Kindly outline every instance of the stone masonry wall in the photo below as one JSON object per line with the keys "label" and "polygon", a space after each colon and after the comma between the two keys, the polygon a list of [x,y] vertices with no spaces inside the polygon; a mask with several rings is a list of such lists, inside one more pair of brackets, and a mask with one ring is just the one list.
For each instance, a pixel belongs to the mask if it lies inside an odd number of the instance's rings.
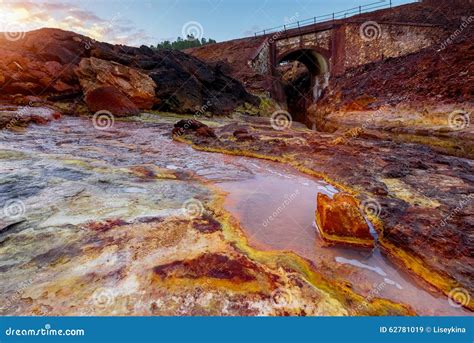
{"label": "stone masonry wall", "polygon": [[249,64],[252,69],[259,74],[265,75],[270,73],[270,45],[268,44],[264,44],[261,49],[257,55],[254,59],[249,61]]}
{"label": "stone masonry wall", "polygon": [[373,26],[373,36],[364,34],[362,29],[364,24],[351,23],[343,26],[344,34],[344,45],[343,68],[344,71],[354,67],[378,61],[383,59],[403,56],[423,49],[438,43],[442,38],[445,31],[441,28],[425,26],[414,26],[391,24],[377,24]]}
{"label": "stone masonry wall", "polygon": [[[352,22],[337,26],[335,28],[293,37],[275,39],[277,57],[283,56],[288,52],[298,49],[312,49],[327,52],[329,56],[325,56],[329,66],[329,74],[334,75],[341,75],[350,69],[358,66],[375,62],[383,59],[399,57],[412,53],[439,43],[446,34],[445,30],[439,27],[406,24],[370,22],[370,28],[365,31],[363,29],[367,23],[356,23]],[[249,61],[249,65],[259,74],[267,75],[271,72],[270,59],[270,44],[264,44],[254,59]]]}
{"label": "stone masonry wall", "polygon": [[276,43],[278,54],[280,56],[281,52],[288,51],[299,48],[314,48],[319,49],[330,50],[331,46],[331,34],[332,30],[327,30],[319,32],[306,34],[301,36],[292,37],[279,40]]}

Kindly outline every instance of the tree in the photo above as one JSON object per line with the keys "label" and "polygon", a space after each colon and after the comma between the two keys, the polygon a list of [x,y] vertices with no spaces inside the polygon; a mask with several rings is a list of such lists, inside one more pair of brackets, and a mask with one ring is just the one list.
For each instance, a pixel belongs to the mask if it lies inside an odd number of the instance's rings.
{"label": "tree", "polygon": [[183,50],[200,46],[217,43],[216,40],[203,38],[200,39],[196,38],[192,35],[187,35],[186,39],[179,37],[173,42],[166,40],[162,42],[157,44],[156,49],[168,49]]}

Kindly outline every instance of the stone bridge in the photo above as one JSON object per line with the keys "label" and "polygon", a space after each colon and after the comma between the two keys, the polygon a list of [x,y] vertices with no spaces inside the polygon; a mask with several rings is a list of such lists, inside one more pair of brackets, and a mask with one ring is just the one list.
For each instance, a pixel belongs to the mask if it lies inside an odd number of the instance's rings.
{"label": "stone bridge", "polygon": [[[249,65],[259,74],[270,75],[275,80],[279,79],[277,68],[280,64],[291,61],[298,61],[304,64],[311,75],[312,99],[307,100],[311,102],[318,99],[322,91],[327,85],[330,76],[338,76],[355,67],[385,59],[398,57],[415,52],[438,43],[445,32],[443,28],[427,24],[395,22],[381,22],[345,19],[323,23],[267,34],[266,39],[249,61]],[[272,91],[272,97],[278,100],[284,100],[285,95],[279,82],[273,82]]]}

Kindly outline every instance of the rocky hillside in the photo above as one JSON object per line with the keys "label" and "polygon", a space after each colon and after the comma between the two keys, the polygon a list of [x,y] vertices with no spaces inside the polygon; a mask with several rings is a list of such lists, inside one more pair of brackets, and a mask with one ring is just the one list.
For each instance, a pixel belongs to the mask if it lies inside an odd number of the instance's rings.
{"label": "rocky hillside", "polygon": [[185,50],[185,52],[202,60],[213,65],[219,66],[233,77],[241,81],[248,90],[257,93],[267,89],[271,81],[267,76],[256,74],[254,70],[249,66],[248,61],[253,59],[262,44],[266,41],[266,37],[250,37],[248,38],[238,39]]}
{"label": "rocky hillside", "polygon": [[424,1],[409,4],[367,13],[353,17],[355,19],[374,20],[380,22],[405,22],[420,23],[444,26],[449,29],[456,29],[460,18],[469,16],[474,11],[474,3],[469,0],[452,0],[448,1],[442,0],[424,0]]}
{"label": "rocky hillside", "polygon": [[426,0],[420,3],[410,4],[359,16],[365,19],[378,20],[376,21],[410,22],[436,25],[445,27],[447,34],[442,41],[435,45],[416,53],[394,59],[387,59],[380,62],[359,67],[338,78],[332,78],[332,89],[338,88],[346,95],[353,98],[362,93],[366,93],[377,98],[388,95],[387,104],[396,104],[402,99],[406,101],[446,101],[454,103],[462,103],[472,100],[472,83],[470,79],[473,69],[472,61],[474,56],[474,30],[471,25],[474,20],[474,3],[470,1],[464,1],[454,0],[449,2],[437,0]]}
{"label": "rocky hillside", "polygon": [[455,103],[463,103],[473,101],[473,89],[471,76],[474,72],[474,66],[472,62],[474,58],[474,31],[471,30],[446,48],[441,45],[425,49],[417,53],[394,59],[385,60],[380,62],[359,67],[340,77],[332,78],[329,87],[318,104],[318,113],[328,113],[342,108],[366,110],[377,108],[382,104],[395,106],[401,103],[415,103],[419,102],[430,103],[446,102]]}
{"label": "rocky hillside", "polygon": [[[270,35],[238,39],[186,50],[186,52],[206,62],[222,66],[235,78],[243,82],[247,89],[254,92],[260,92],[270,89],[272,80],[269,76],[259,75],[255,73],[247,62],[254,58],[258,50],[272,34]],[[451,31],[455,31],[462,22],[462,18],[467,19],[474,9],[474,4],[469,1],[455,1],[429,0],[422,3],[414,3],[396,7],[389,9],[384,9],[351,17],[343,20],[337,20],[337,23],[343,23],[346,21],[361,21],[370,20],[380,22],[390,22],[421,23],[442,26]],[[314,26],[321,26],[321,24],[317,24]]]}
{"label": "rocky hillside", "polygon": [[441,44],[410,55],[394,59],[390,59],[356,68],[340,77],[332,78],[321,99],[308,110],[308,114],[317,125],[319,130],[330,131],[353,128],[382,131],[405,141],[414,141],[434,146],[444,152],[461,156],[473,156],[474,131],[470,121],[470,115],[474,108],[474,89],[472,79],[474,72],[474,32],[471,28],[445,47]]}
{"label": "rocky hillside", "polygon": [[193,113],[199,110],[216,114],[225,114],[246,103],[258,106],[258,99],[247,93],[241,83],[226,75],[220,67],[209,65],[180,51],[153,50],[144,46],[137,48],[98,42],[81,35],[56,29],[42,29],[26,33],[21,39],[11,39],[8,34],[0,34],[0,84],[3,98],[16,94],[40,96],[55,99],[79,99],[83,96],[90,109],[94,111],[99,108],[125,115],[135,113],[141,109],[152,109],[182,113]]}

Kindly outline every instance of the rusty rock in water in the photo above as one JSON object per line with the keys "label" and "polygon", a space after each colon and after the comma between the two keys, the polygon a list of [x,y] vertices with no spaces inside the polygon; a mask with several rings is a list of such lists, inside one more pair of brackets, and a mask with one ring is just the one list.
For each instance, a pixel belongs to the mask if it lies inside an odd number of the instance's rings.
{"label": "rusty rock in water", "polygon": [[316,221],[322,237],[326,241],[333,243],[338,243],[346,245],[352,245],[364,247],[373,247],[373,238],[370,232],[369,227],[359,208],[355,199],[350,195],[342,193],[336,194],[333,199],[326,195],[319,193],[317,199]]}

